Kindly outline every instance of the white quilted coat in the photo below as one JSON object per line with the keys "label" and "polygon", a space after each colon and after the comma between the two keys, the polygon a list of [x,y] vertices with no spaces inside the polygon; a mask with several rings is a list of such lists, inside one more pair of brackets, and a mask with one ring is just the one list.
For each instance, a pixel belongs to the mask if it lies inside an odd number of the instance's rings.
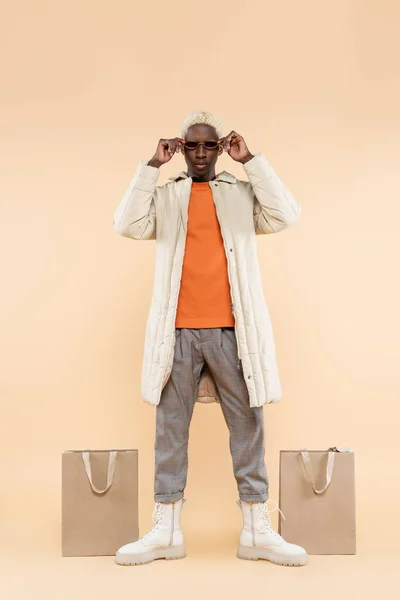
{"label": "white quilted coat", "polygon": [[[274,171],[264,154],[260,152],[243,165],[248,181],[239,179],[222,170],[210,184],[226,253],[238,352],[249,394],[249,405],[254,407],[280,401],[282,393],[276,360],[274,336],[268,308],[264,297],[257,253],[256,234],[276,233],[297,222],[302,208]],[[192,180],[184,170],[173,176],[163,185],[157,185],[160,169],[149,165],[142,159],[114,215],[113,229],[123,236],[139,240],[156,239],[156,257],[153,294],[146,327],[141,388],[143,401],[156,406],[172,369],[175,343],[175,322],[187,231],[188,209]],[[202,372],[196,402],[220,402],[220,398],[209,369],[206,365]]]}

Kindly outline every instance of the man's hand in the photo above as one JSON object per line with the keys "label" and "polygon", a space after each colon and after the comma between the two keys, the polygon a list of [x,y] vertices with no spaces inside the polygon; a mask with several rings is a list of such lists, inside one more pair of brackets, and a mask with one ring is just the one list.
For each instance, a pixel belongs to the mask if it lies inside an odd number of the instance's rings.
{"label": "man's hand", "polygon": [[165,139],[161,138],[159,141],[154,155],[147,164],[158,168],[162,165],[170,161],[175,152],[179,152],[181,148],[184,144],[184,140],[178,137]]}
{"label": "man's hand", "polygon": [[217,141],[222,144],[224,149],[234,160],[242,163],[243,164],[253,158],[253,156],[249,150],[242,136],[241,136],[232,130],[228,135],[223,137]]}

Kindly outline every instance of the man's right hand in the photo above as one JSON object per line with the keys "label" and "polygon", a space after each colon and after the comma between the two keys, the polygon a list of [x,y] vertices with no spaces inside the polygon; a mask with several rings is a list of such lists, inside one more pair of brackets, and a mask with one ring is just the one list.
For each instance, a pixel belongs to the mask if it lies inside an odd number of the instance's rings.
{"label": "man's right hand", "polygon": [[162,165],[170,161],[173,156],[175,152],[179,152],[183,146],[185,142],[182,138],[176,137],[167,139],[161,138],[159,141],[156,151],[154,155],[147,164],[158,168]]}

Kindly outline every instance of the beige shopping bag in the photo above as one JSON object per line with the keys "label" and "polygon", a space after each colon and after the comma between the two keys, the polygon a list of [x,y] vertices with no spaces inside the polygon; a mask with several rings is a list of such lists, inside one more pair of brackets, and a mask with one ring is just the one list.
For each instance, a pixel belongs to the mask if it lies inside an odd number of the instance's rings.
{"label": "beige shopping bag", "polygon": [[62,556],[89,556],[114,555],[120,546],[138,539],[138,449],[119,449],[117,450],[65,450],[62,455]]}
{"label": "beige shopping bag", "polygon": [[355,487],[354,454],[350,448],[341,448],[333,447],[322,451],[302,449],[296,451],[284,450],[280,451],[279,483],[279,505],[284,517],[279,512],[279,532],[286,541],[301,545],[310,554],[356,554]]}

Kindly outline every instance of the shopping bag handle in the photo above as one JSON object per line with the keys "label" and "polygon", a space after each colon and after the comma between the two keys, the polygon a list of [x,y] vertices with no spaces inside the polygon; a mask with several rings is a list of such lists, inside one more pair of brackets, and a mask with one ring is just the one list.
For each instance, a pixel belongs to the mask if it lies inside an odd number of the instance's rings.
{"label": "shopping bag handle", "polygon": [[109,457],[107,475],[107,481],[105,489],[101,490],[96,487],[93,482],[92,477],[89,451],[84,451],[81,453],[84,464],[88,479],[92,488],[95,493],[101,494],[105,493],[111,486],[113,482],[117,452],[117,451],[109,451]]}
{"label": "shopping bag handle", "polygon": [[310,458],[308,451],[305,449],[300,450],[302,461],[305,471],[306,476],[313,489],[316,494],[321,494],[326,491],[331,482],[332,478],[335,456],[335,450],[330,448],[329,448],[327,452],[326,475],[326,479],[325,486],[321,489],[316,489],[315,485],[315,481],[312,464]]}

